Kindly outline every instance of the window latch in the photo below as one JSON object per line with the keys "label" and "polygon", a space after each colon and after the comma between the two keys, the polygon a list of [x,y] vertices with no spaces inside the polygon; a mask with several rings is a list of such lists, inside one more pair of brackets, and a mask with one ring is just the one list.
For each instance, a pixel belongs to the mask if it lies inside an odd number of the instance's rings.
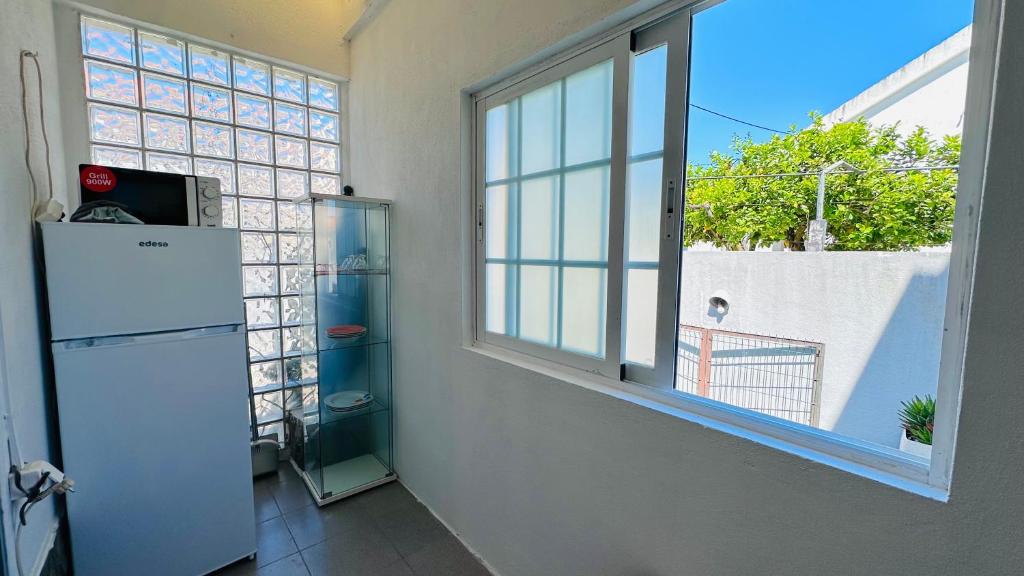
{"label": "window latch", "polygon": [[486,214],[484,205],[479,205],[477,211],[477,217],[478,221],[477,224],[478,242],[483,242],[484,238],[484,230],[485,216]]}

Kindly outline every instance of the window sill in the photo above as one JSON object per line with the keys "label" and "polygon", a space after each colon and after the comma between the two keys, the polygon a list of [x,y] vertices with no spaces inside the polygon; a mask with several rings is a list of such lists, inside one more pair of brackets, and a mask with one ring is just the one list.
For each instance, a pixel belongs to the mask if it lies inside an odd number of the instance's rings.
{"label": "window sill", "polygon": [[948,502],[949,490],[928,483],[929,464],[926,460],[892,449],[783,421],[709,400],[677,394],[635,383],[615,380],[481,342],[462,347],[466,351],[575,385],[722,432],[743,438],[815,462],[855,474],[904,491],[941,502]]}

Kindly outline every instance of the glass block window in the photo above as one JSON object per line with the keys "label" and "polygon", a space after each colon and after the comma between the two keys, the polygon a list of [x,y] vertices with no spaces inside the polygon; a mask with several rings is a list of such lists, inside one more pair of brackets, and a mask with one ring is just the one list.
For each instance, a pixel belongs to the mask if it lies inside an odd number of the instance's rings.
{"label": "glass block window", "polygon": [[252,58],[169,35],[86,16],[81,19],[82,48],[91,158],[95,164],[215,177],[221,181],[223,226],[241,228],[243,283],[251,392],[259,435],[276,433],[282,441],[283,402],[295,395],[289,392],[316,378],[317,367],[295,356],[306,336],[297,326],[304,302],[298,294],[303,283],[312,281],[312,270],[298,264],[313,249],[296,235],[296,229],[311,225],[312,215],[290,200],[308,193],[341,194],[341,140],[339,83],[256,58]]}

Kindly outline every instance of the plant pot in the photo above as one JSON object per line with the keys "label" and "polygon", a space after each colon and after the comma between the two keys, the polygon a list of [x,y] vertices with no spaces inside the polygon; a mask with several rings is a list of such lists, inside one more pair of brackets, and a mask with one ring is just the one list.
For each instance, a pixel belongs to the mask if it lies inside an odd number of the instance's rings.
{"label": "plant pot", "polygon": [[899,446],[900,450],[916,456],[928,459],[931,459],[932,446],[930,445],[919,442],[908,437],[904,429],[900,429],[900,442]]}

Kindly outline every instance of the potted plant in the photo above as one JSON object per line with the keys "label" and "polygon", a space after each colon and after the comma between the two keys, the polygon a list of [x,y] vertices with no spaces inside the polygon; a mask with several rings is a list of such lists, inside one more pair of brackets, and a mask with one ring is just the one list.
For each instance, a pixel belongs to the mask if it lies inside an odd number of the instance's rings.
{"label": "potted plant", "polygon": [[911,454],[926,458],[931,457],[935,410],[935,400],[931,395],[927,395],[923,398],[916,396],[909,401],[903,401],[899,414],[901,425],[900,449]]}

